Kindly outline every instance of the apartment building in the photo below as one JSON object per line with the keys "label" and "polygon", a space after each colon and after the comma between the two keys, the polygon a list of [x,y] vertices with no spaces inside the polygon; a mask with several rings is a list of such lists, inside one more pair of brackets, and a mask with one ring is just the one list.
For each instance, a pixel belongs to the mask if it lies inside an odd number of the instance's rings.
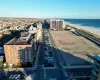
{"label": "apartment building", "polygon": [[60,19],[56,20],[51,20],[50,23],[50,28],[56,30],[63,30],[64,26],[65,28],[65,24],[64,20],[58,20]]}
{"label": "apartment building", "polygon": [[14,65],[23,64],[21,65],[26,65],[28,63],[33,63],[33,62],[35,55],[35,44],[34,46],[35,42],[35,39],[33,34],[29,34],[28,32],[24,32],[20,34],[22,35],[18,38],[14,38],[8,42],[8,43],[4,45],[4,50],[7,64],[8,63],[11,67],[14,63]]}
{"label": "apartment building", "polygon": [[56,29],[56,20],[51,20],[50,23],[50,28],[52,29]]}

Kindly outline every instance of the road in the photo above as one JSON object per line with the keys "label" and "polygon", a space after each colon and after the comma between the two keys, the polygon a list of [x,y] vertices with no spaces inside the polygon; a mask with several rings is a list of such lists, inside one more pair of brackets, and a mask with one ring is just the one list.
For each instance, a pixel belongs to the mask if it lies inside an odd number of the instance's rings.
{"label": "road", "polygon": [[85,37],[95,43],[99,46],[100,46],[100,39],[95,37],[96,36],[92,36],[92,35],[85,32],[81,30],[77,29],[76,32],[84,37]]}

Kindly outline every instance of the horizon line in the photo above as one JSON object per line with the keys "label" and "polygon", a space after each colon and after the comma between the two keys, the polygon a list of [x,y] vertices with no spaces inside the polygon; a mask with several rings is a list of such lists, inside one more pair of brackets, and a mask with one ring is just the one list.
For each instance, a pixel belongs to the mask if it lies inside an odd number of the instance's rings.
{"label": "horizon line", "polygon": [[45,18],[41,17],[9,17],[11,16],[7,17],[9,16],[3,16],[5,17],[0,17],[1,18],[27,18],[25,19],[32,18],[30,19],[34,18],[38,18],[39,20],[39,18],[44,19],[50,19],[52,18],[59,19],[57,18],[62,19],[100,19],[100,18],[67,18],[55,17],[43,17]]}

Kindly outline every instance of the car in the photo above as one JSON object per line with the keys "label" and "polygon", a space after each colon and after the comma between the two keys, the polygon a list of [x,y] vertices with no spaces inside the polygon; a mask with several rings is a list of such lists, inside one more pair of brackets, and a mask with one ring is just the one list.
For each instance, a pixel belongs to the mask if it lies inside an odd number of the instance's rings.
{"label": "car", "polygon": [[44,64],[48,64],[48,61],[44,59]]}
{"label": "car", "polygon": [[50,51],[48,51],[50,57],[52,57],[52,52]]}
{"label": "car", "polygon": [[45,61],[46,60],[50,59],[48,57],[44,57]]}
{"label": "car", "polygon": [[49,62],[48,67],[54,67],[54,65],[50,63]]}
{"label": "car", "polygon": [[48,57],[50,55],[48,54],[44,54],[44,57]]}
{"label": "car", "polygon": [[43,52],[45,53],[44,54],[48,55],[48,50]]}
{"label": "car", "polygon": [[48,47],[44,47],[44,51],[48,50]]}
{"label": "car", "polygon": [[44,56],[52,57],[52,55],[47,52],[48,53],[44,53]]}
{"label": "car", "polygon": [[54,59],[52,57],[48,57],[48,60],[51,61]]}
{"label": "car", "polygon": [[13,79],[15,78],[15,75],[14,75],[10,78]]}
{"label": "car", "polygon": [[20,74],[19,74],[14,78],[16,79],[20,78]]}
{"label": "car", "polygon": [[50,42],[48,41],[46,41],[45,44],[50,44]]}
{"label": "car", "polygon": [[45,41],[45,43],[51,43],[49,41]]}
{"label": "car", "polygon": [[55,78],[50,78],[47,80],[58,80]]}
{"label": "car", "polygon": [[11,79],[13,75],[11,75],[10,74],[9,79]]}
{"label": "car", "polygon": [[17,74],[13,75],[13,76],[14,80],[17,76]]}
{"label": "car", "polygon": [[45,41],[45,43],[51,43],[49,41]]}
{"label": "car", "polygon": [[46,43],[46,45],[50,46],[50,43]]}

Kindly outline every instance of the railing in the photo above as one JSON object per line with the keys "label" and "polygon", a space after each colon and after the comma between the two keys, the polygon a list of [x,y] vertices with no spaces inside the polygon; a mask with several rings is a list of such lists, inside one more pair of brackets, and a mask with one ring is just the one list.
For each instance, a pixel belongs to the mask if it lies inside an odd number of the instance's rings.
{"label": "railing", "polygon": [[94,42],[100,46],[100,39],[96,38],[96,37],[89,34],[80,30],[76,30],[76,32],[85,37],[89,39]]}

